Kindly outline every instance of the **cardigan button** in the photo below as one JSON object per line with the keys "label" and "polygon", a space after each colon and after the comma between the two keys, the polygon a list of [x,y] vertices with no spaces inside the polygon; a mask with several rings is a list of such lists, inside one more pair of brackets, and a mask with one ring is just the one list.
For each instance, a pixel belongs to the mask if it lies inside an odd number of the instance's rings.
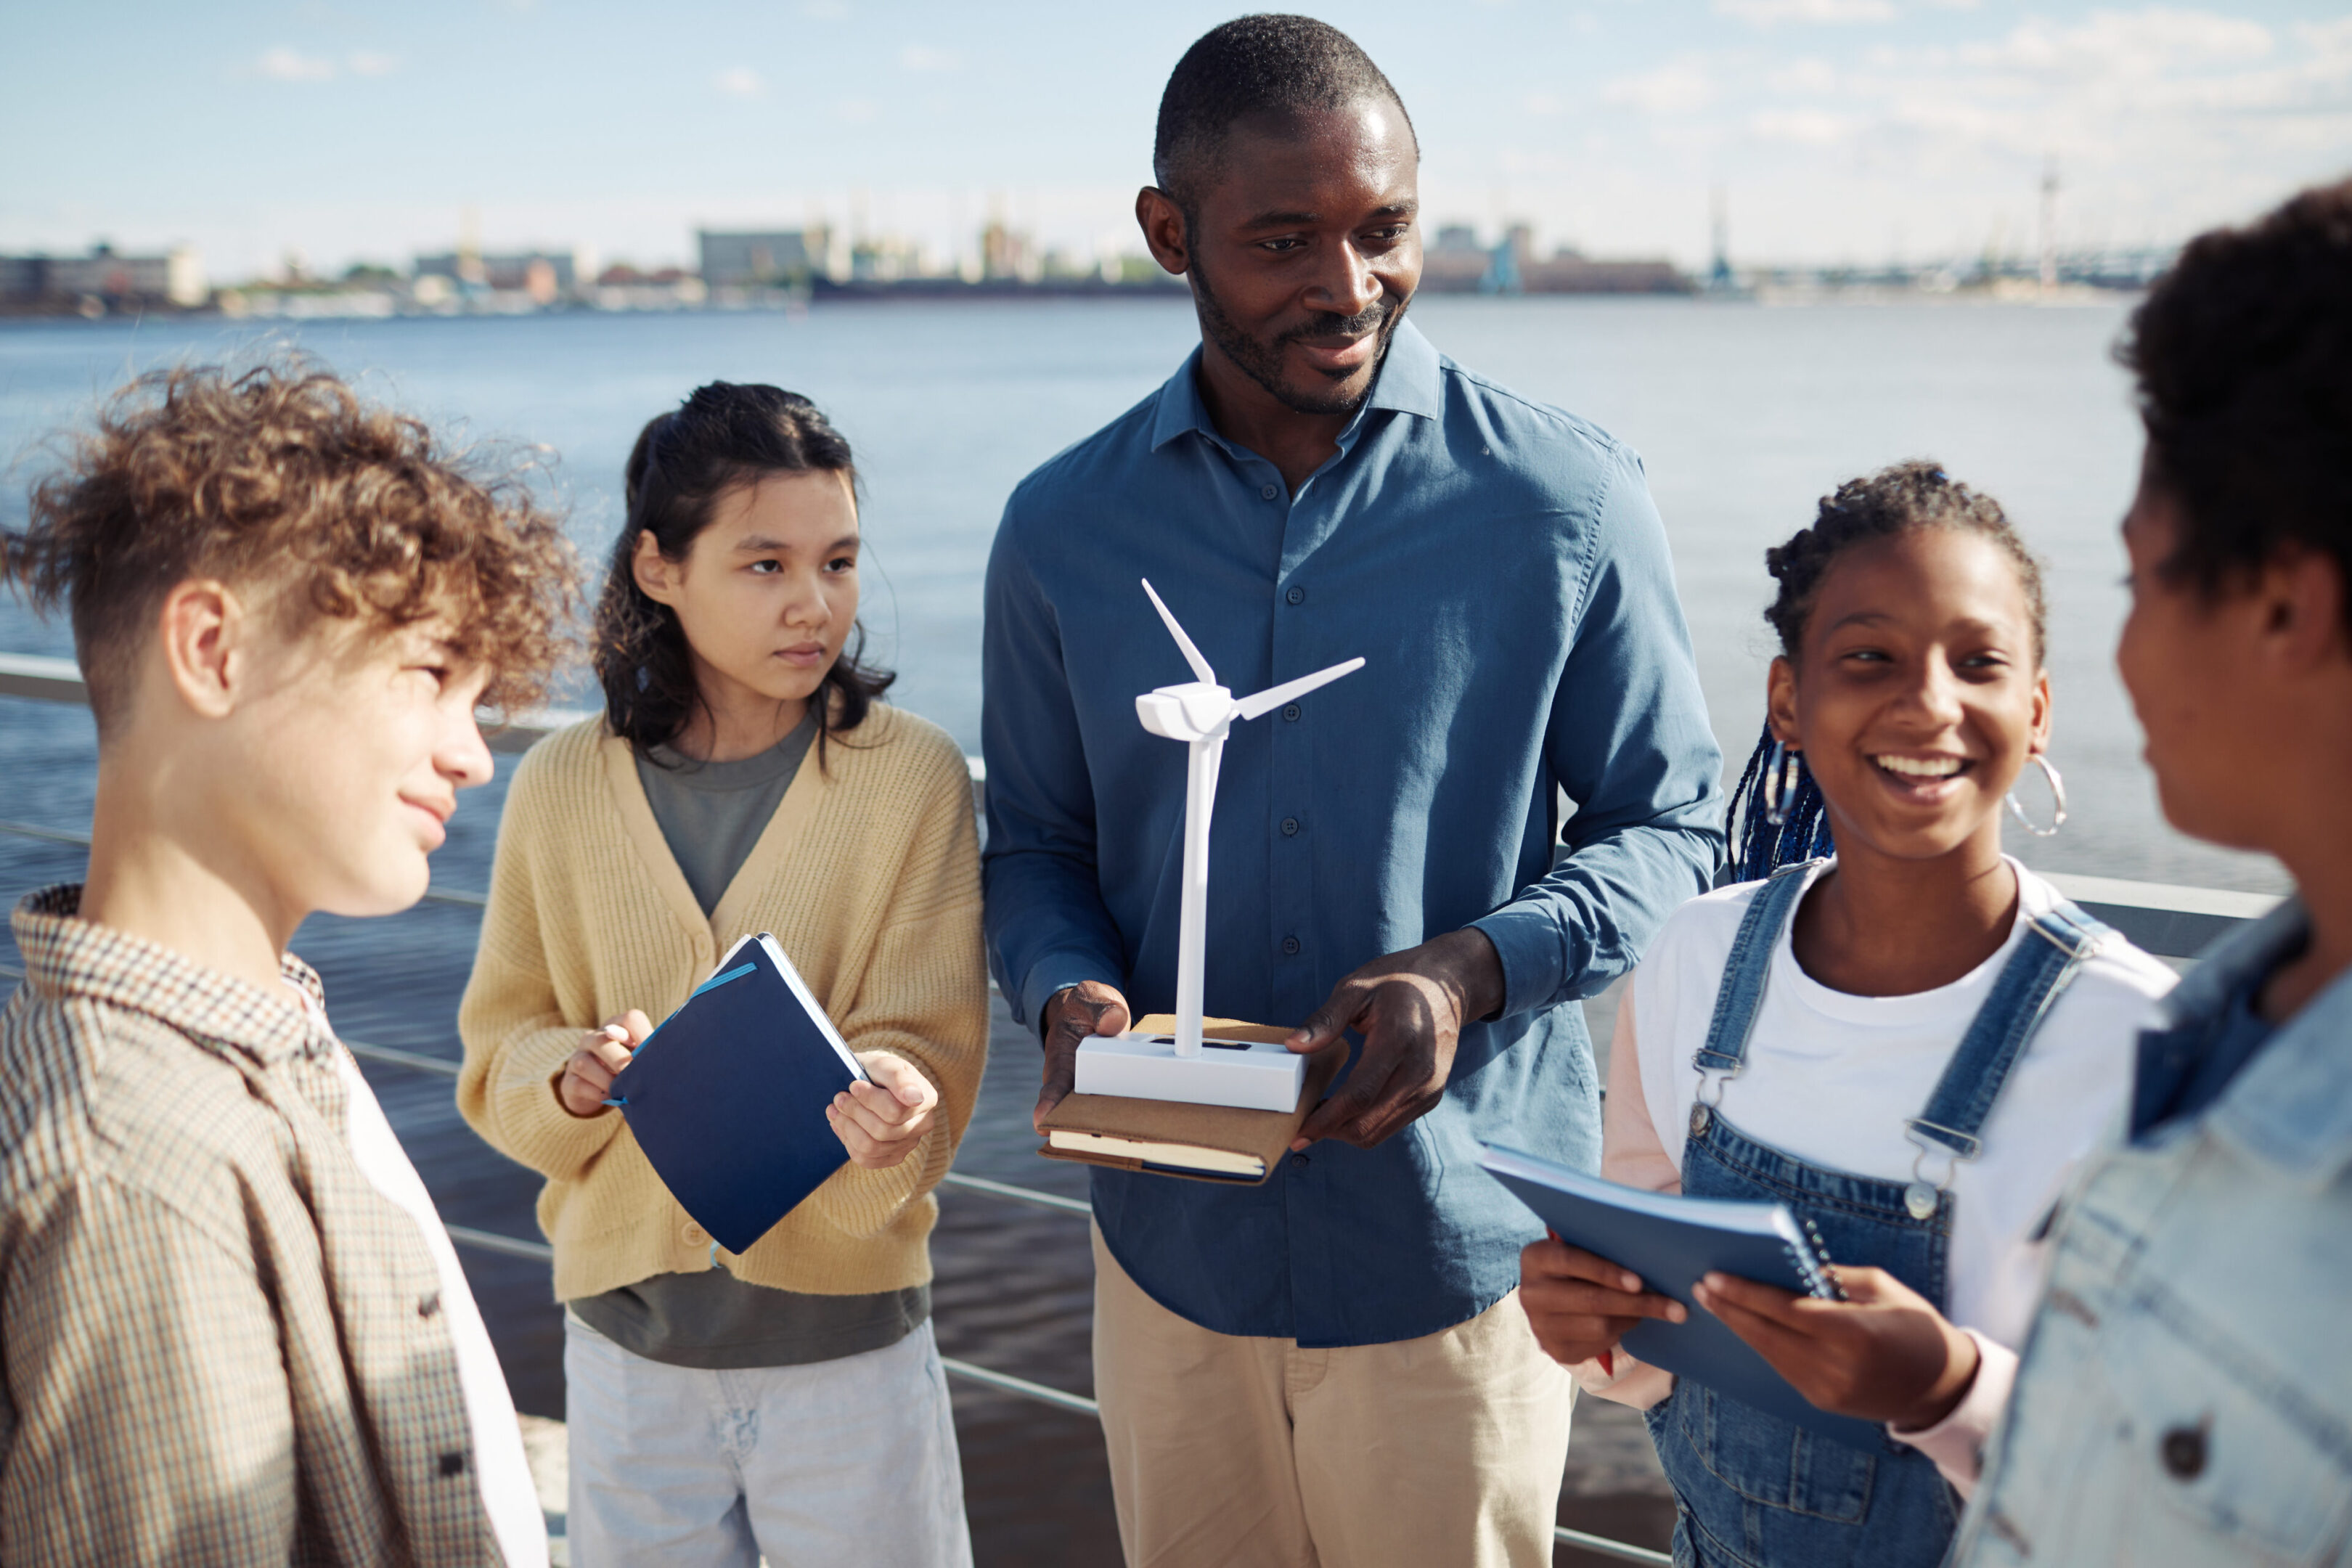
{"label": "cardigan button", "polygon": [[2202,1427],[2176,1426],[2164,1433],[2159,1442],[2159,1454],[2166,1471],[2175,1479],[2185,1482],[2195,1479],[2206,1468],[2209,1444]]}
{"label": "cardigan button", "polygon": [[699,1244],[707,1240],[707,1235],[698,1225],[688,1223],[682,1230],[682,1237],[688,1243]]}

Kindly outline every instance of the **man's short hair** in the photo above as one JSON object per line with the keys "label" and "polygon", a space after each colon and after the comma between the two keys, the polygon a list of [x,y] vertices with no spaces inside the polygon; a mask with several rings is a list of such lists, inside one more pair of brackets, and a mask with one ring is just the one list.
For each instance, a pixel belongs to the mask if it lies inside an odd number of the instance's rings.
{"label": "man's short hair", "polygon": [[1194,212],[1207,180],[1213,177],[1234,123],[1245,116],[1296,115],[1340,110],[1362,100],[1386,99],[1404,113],[1401,99],[1384,74],[1346,34],[1312,17],[1265,13],[1244,16],[1218,26],[1199,38],[1179,61],[1167,83],[1159,109],[1153,161],[1156,183],[1187,211]]}
{"label": "man's short hair", "polygon": [[364,403],[334,374],[296,358],[236,372],[217,366],[179,368],[142,377],[106,400],[89,431],[68,439],[58,468],[34,485],[26,523],[0,531],[0,578],[46,612],[65,605],[101,739],[121,720],[155,615],[174,585],[202,576],[256,590],[289,636],[327,616],[386,630],[446,615],[455,656],[489,669],[485,703],[507,709],[538,700],[563,649],[579,583],[575,560],[556,517],[536,502],[521,475],[488,471],[446,449],[423,423]]}
{"label": "man's short hair", "polygon": [[2246,579],[2290,544],[2332,556],[2352,587],[2352,180],[2305,191],[2247,228],[2210,231],[2192,241],[2137,310],[2118,356],[2136,375],[2153,479],[2179,505],[2181,538],[2166,574],[2215,593]]}

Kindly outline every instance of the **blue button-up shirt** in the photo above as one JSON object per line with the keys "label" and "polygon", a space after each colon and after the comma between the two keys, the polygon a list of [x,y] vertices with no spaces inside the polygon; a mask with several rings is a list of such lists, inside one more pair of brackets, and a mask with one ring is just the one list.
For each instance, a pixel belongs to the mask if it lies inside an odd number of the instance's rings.
{"label": "blue button-up shirt", "polygon": [[[1243,695],[1360,654],[1367,668],[1258,720],[1233,726],[1213,816],[1205,993],[1208,1014],[1289,1026],[1305,1019],[1343,975],[1367,961],[1475,922],[1501,954],[1507,996],[1499,1017],[1465,1027],[1443,1103],[1375,1150],[1322,1142],[1253,1187],[1095,1171],[1094,1209],[1113,1256],[1154,1300],[1210,1330],[1325,1346],[1397,1342],[1472,1318],[1509,1290],[1537,1222],[1475,1163],[1483,1139],[1595,1169],[1601,1130],[1594,1065],[1578,999],[1629,969],[1668,911],[1706,887],[1719,851],[1719,752],[1708,728],[1663,530],[1634,454],[1592,425],[1513,395],[1445,360],[1407,322],[1334,456],[1292,495],[1271,462],[1218,435],[1198,394],[1197,353],[1156,395],[1028,476],[1008,503],[987,572],[983,736],[988,778],[987,925],[994,973],[1019,1016],[1033,1020],[1056,990],[1090,979],[1120,987],[1139,1013],[1173,1009],[1187,749],[1139,727],[1136,695],[1192,678],[1138,584],[1148,576],[1230,689]],[[1555,868],[1556,786],[1576,803]]]}

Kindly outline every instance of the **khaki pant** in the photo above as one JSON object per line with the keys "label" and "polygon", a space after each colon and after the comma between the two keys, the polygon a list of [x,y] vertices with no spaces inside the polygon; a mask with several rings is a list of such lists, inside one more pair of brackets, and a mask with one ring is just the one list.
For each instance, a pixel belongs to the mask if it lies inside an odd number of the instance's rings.
{"label": "khaki pant", "polygon": [[1303,1350],[1289,1339],[1226,1336],[1200,1327],[1163,1309],[1130,1280],[1095,1232],[1094,1364],[1123,1549],[1130,1568],[1548,1568],[1569,1437],[1574,1384],[1537,1345],[1515,1291],[1476,1318],[1425,1337],[1387,1344]]}

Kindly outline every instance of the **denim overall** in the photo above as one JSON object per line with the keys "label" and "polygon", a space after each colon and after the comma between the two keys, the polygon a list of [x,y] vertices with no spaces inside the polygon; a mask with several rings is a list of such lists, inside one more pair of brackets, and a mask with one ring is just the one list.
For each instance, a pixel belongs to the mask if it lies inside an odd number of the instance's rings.
{"label": "denim overall", "polygon": [[[1952,1168],[1980,1152],[1977,1134],[2036,1027],[2106,929],[2067,903],[2034,920],[1948,1063],[1924,1110],[1906,1125],[1920,1153],[1910,1184],[1864,1177],[1806,1163],[1739,1133],[1717,1110],[1725,1080],[1741,1071],[1775,947],[1805,889],[1810,862],[1781,868],[1752,899],[1727,960],[1707,1038],[1694,1064],[1705,1075],[1681,1163],[1684,1193],[1699,1197],[1779,1201],[1814,1226],[1832,1261],[1885,1268],[1939,1308],[1948,1310]],[[1864,1453],[1681,1379],[1668,1399],[1647,1413],[1648,1426],[1679,1502],[1673,1552],[1678,1566],[1761,1568],[1932,1568],[1942,1561],[1958,1524],[1957,1500],[1930,1459],[1886,1438]],[[1946,1154],[1940,1180],[1929,1181],[1925,1169],[1933,1154]]]}

